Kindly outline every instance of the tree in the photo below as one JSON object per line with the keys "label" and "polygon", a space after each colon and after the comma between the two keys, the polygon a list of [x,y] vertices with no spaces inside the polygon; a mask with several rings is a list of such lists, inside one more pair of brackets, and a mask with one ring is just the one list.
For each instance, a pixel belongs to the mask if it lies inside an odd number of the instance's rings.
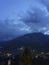
{"label": "tree", "polygon": [[23,54],[21,54],[20,61],[20,65],[32,65],[32,57],[30,49],[26,48],[25,47]]}

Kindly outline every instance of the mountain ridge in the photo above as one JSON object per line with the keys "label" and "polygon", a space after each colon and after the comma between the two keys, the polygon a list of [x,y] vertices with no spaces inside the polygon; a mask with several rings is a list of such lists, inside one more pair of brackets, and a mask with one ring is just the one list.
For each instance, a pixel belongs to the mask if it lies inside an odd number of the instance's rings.
{"label": "mountain ridge", "polygon": [[6,48],[12,48],[10,49],[14,48],[12,49],[19,47],[23,47],[21,46],[25,47],[38,48],[42,48],[49,49],[49,35],[45,35],[39,32],[37,33],[32,33],[24,35],[12,40],[8,41],[0,42],[0,46]]}

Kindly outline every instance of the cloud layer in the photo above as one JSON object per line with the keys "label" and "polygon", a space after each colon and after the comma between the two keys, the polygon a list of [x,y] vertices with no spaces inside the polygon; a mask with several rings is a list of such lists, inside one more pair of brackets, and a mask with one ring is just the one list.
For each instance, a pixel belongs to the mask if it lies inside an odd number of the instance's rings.
{"label": "cloud layer", "polygon": [[[15,19],[5,19],[5,20],[0,20],[0,40],[8,40],[8,39],[11,39],[27,33],[32,33],[32,32],[41,32],[45,34],[49,34],[49,0],[33,0],[31,5],[30,5],[30,7],[28,6],[28,10],[27,11],[26,10],[24,14],[22,13],[22,15],[20,15],[20,17],[18,17],[18,19],[15,20]],[[20,14],[21,14],[21,13]]]}
{"label": "cloud layer", "polygon": [[1,21],[3,20],[0,20],[0,40],[6,40],[13,39],[14,38],[22,35],[30,32],[29,28],[26,24],[22,22],[17,20],[14,20],[10,19],[12,20],[8,19],[4,19],[6,20]]}
{"label": "cloud layer", "polygon": [[[22,15],[21,20],[25,22],[25,24],[26,24],[31,27],[32,32],[43,32],[45,34],[49,34],[48,32],[49,30],[49,1],[47,0],[36,0],[32,3],[32,7],[30,9],[29,8],[27,12],[26,10],[26,13],[24,17]],[[36,5],[35,6],[35,4],[36,4]]]}

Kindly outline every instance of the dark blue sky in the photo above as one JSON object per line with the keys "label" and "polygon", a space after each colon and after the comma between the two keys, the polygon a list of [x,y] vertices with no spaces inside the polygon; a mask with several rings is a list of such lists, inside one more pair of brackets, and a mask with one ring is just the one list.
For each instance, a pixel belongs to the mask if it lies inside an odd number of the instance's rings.
{"label": "dark blue sky", "polygon": [[0,0],[0,40],[5,40],[20,36],[21,35],[34,32],[41,32],[45,34],[49,34],[49,0]]}

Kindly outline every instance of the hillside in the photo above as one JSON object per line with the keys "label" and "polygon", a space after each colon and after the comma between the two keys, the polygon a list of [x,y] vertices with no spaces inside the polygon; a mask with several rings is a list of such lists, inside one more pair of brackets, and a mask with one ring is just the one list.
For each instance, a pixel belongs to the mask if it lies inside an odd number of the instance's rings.
{"label": "hillside", "polygon": [[32,34],[27,34],[23,36],[17,38],[9,41],[0,42],[0,46],[5,48],[16,49],[18,47],[22,47],[20,46],[27,47],[35,48],[39,48],[42,49],[40,48],[48,49],[49,51],[49,36],[47,35],[45,35],[41,33],[30,33]]}

